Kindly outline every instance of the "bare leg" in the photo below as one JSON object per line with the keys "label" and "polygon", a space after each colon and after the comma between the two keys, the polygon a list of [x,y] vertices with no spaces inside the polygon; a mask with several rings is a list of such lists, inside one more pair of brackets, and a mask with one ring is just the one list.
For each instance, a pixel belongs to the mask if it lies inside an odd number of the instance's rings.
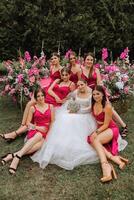
{"label": "bare leg", "polygon": [[113,136],[112,130],[111,129],[107,129],[107,130],[101,133],[94,139],[92,145],[93,143],[93,146],[97,152],[100,159],[103,173],[103,178],[101,178],[102,183],[103,182],[110,181],[112,179],[111,172],[114,169],[111,169],[111,167],[107,160],[107,157],[104,149],[103,144],[105,144],[111,141]]}
{"label": "bare leg", "polygon": [[28,153],[34,146],[36,144],[39,142],[43,141],[41,140],[45,141],[44,140],[41,133],[37,132],[39,133],[36,133],[36,135],[27,141],[22,148],[22,149],[14,153],[15,156],[10,166],[9,171],[11,174],[14,174],[19,163],[19,159],[24,155]]}
{"label": "bare leg", "polygon": [[45,140],[43,138],[42,140],[33,146],[26,154],[26,155],[31,154],[39,150],[42,146]]}
{"label": "bare leg", "polygon": [[16,131],[13,131],[9,133],[4,134],[5,138],[6,139],[10,139],[8,138],[12,139],[15,139],[16,137],[17,136],[18,136],[27,131],[27,126],[23,126],[19,127]]}
{"label": "bare leg", "polygon": [[[28,155],[33,153],[39,150],[42,146],[45,140],[42,138],[42,140],[36,144],[27,152],[26,153],[25,155]],[[2,159],[2,163],[3,165],[9,161],[13,159],[13,157],[15,154],[12,155],[12,153],[8,153],[10,154],[6,154],[8,155]]]}
{"label": "bare leg", "polygon": [[25,127],[27,119],[30,107],[34,105],[36,102],[33,98],[32,100],[28,102],[24,111],[22,122],[21,126],[15,131],[5,134],[0,134],[3,139],[7,140],[10,139],[8,140],[12,139],[11,140],[16,138],[17,135],[22,135],[20,134],[24,133],[27,129],[26,125]]}
{"label": "bare leg", "polygon": [[22,125],[25,125],[27,120],[28,115],[30,107],[34,105],[36,103],[35,99],[32,98],[31,101],[28,102],[25,108],[23,115],[22,121]]}

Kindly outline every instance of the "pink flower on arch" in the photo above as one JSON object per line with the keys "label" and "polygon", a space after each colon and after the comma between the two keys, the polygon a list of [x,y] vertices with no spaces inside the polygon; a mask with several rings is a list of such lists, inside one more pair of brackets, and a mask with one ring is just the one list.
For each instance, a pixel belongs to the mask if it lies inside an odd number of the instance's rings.
{"label": "pink flower on arch", "polygon": [[29,76],[29,80],[31,83],[35,83],[35,76],[31,76],[30,78]]}
{"label": "pink flower on arch", "polygon": [[120,59],[125,60],[127,58],[129,51],[128,47],[126,47],[122,53],[120,55]]}
{"label": "pink flower on arch", "polygon": [[16,92],[15,88],[11,89],[12,90],[8,93],[11,95],[15,94]]}
{"label": "pink flower on arch", "polygon": [[129,91],[130,87],[129,86],[125,86],[124,88],[124,92],[125,94],[129,94]]}
{"label": "pink flower on arch", "polygon": [[4,90],[6,91],[4,92],[8,92],[10,89],[10,85],[8,85],[10,84],[6,85]]}
{"label": "pink flower on arch", "polygon": [[19,74],[17,77],[17,81],[18,83],[22,83],[23,79],[23,74]]}
{"label": "pink flower on arch", "polygon": [[65,57],[65,59],[69,59],[70,55],[72,51],[72,49],[70,49],[66,52]]}
{"label": "pink flower on arch", "polygon": [[27,51],[25,51],[24,58],[27,62],[30,62],[31,61],[31,57],[29,52]]}
{"label": "pink flower on arch", "polygon": [[101,65],[98,63],[97,63],[93,66],[96,66],[94,67],[100,69]]}
{"label": "pink flower on arch", "polygon": [[39,75],[39,69],[35,67],[33,69],[32,67],[29,71],[28,69],[28,75],[30,76],[35,75]]}
{"label": "pink flower on arch", "polygon": [[105,71],[108,73],[116,72],[120,71],[118,67],[115,65],[109,65],[105,67]]}
{"label": "pink flower on arch", "polygon": [[102,51],[102,60],[105,61],[108,57],[108,52],[107,48],[103,48]]}

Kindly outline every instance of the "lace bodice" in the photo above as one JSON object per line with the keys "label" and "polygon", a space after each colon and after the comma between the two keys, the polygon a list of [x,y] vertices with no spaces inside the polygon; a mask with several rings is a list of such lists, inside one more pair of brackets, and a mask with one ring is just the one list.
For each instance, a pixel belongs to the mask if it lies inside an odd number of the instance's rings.
{"label": "lace bodice", "polygon": [[82,98],[78,96],[78,91],[77,90],[73,92],[70,96],[71,98],[75,99],[76,103],[78,103],[80,106],[80,111],[79,109],[78,113],[83,113],[81,114],[88,113],[91,111],[91,102],[92,96],[91,92],[89,92],[89,96],[86,98]]}

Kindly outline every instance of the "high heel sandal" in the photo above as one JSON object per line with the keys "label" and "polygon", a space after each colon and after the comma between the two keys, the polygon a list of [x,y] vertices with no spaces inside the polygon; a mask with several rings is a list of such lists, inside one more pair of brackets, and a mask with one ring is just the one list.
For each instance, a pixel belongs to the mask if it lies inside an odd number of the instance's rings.
{"label": "high heel sandal", "polygon": [[[18,166],[17,164],[16,168],[10,167],[9,168],[9,172],[12,176],[13,175],[16,173],[17,167]],[[14,157],[14,160],[16,158],[20,160],[22,158],[16,154]]]}
{"label": "high heel sandal", "polygon": [[122,171],[129,162],[129,160],[120,156],[119,157],[119,158],[121,161],[122,162],[119,166],[119,167]]}
{"label": "high heel sandal", "polygon": [[0,134],[0,137],[5,140],[5,141],[9,143],[13,142],[18,135],[19,134],[15,131],[14,130],[15,136],[15,138],[6,138],[5,135],[7,134]]}
{"label": "high heel sandal", "polygon": [[121,128],[121,135],[123,138],[127,136],[128,132],[128,129],[127,124],[126,126]]}
{"label": "high heel sandal", "polygon": [[110,170],[109,171],[109,175],[105,176],[105,175],[100,179],[102,183],[103,181],[103,183],[111,181],[113,178],[116,179],[117,179],[117,176],[114,168],[112,164],[110,164],[107,162],[103,162],[102,165],[105,164],[105,165],[109,165]]}
{"label": "high heel sandal", "polygon": [[9,155],[11,155],[12,156],[10,160],[12,159],[14,158],[14,154],[12,153],[9,153],[5,154],[5,155],[1,157],[1,165],[4,165],[2,166],[6,165],[6,164],[9,160],[7,161],[4,159]]}
{"label": "high heel sandal", "polygon": [[116,163],[117,165],[118,163],[119,168],[122,170],[125,168],[129,161],[129,160],[120,156],[111,156],[109,159]]}

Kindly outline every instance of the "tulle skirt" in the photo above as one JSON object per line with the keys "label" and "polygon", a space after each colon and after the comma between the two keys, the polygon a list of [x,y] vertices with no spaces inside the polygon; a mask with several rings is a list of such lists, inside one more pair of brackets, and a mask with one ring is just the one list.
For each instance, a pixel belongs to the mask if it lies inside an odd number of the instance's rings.
{"label": "tulle skirt", "polygon": [[[38,151],[31,157],[34,162],[38,162],[41,168],[45,168],[48,164],[55,164],[67,170],[71,170],[75,167],[79,165],[91,164],[95,163],[99,161],[99,159],[96,152],[92,147],[91,145],[87,143],[87,136],[91,134],[95,129],[96,131],[96,123],[91,113],[83,114],[72,114],[68,113],[66,104],[57,109],[56,112],[55,121],[47,135],[46,139],[41,149]],[[127,144],[126,142],[119,137],[119,150],[123,150]]]}

